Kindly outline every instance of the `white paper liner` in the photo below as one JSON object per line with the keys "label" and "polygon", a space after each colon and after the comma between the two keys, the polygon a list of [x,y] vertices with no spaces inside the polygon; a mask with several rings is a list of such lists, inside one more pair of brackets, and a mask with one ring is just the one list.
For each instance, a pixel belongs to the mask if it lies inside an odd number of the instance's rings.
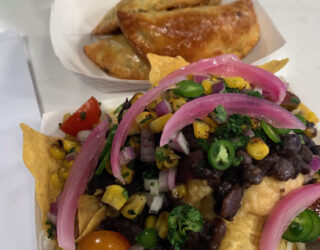
{"label": "white paper liner", "polygon": [[[90,35],[91,32],[108,10],[119,2],[119,0],[60,0],[55,0],[51,7],[50,28],[50,34],[53,48],[56,55],[65,68],[80,75],[87,82],[93,86],[104,92],[116,92],[129,90],[146,89],[149,85],[148,81],[134,80],[125,80],[112,77],[104,72],[89,59],[83,51],[83,46],[97,41],[97,37]],[[255,47],[244,59],[245,62],[251,63],[270,54],[284,45],[285,41],[257,0],[253,0],[261,31],[261,36],[259,41]],[[232,0],[224,0],[222,3],[232,2]]]}

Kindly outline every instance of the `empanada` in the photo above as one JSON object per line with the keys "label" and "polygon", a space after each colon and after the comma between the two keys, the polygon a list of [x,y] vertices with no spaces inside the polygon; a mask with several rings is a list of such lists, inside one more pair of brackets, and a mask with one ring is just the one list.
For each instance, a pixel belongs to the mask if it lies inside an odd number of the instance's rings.
{"label": "empanada", "polygon": [[148,79],[148,75],[150,68],[148,62],[138,56],[132,48],[125,37],[122,35],[116,35],[89,45],[84,46],[84,50],[88,57],[104,71],[113,76],[124,79],[130,79],[143,80]]}
{"label": "empanada", "polygon": [[211,4],[218,4],[222,0],[122,0],[106,14],[100,22],[92,32],[95,35],[106,35],[111,34],[116,31],[119,27],[117,16],[117,10],[128,11],[158,11],[176,8],[180,8],[199,5],[204,4],[211,2]]}
{"label": "empanada", "polygon": [[175,57],[179,55],[190,62],[194,62],[202,58],[206,58],[226,53],[233,53],[242,58],[255,46],[259,39],[260,31],[253,5],[250,0],[240,0],[229,4],[210,6],[201,6],[189,8],[177,9],[169,11],[151,12],[118,11],[118,17],[121,29],[138,53],[142,56],[151,53]]}

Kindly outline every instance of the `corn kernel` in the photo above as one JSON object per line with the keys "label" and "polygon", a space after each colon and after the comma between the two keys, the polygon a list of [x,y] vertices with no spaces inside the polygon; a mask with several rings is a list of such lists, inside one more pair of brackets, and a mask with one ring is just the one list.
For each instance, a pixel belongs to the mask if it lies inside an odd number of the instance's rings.
{"label": "corn kernel", "polygon": [[133,135],[141,133],[140,132],[140,130],[138,124],[135,122],[134,121],[131,127],[129,133],[128,131],[128,135]]}
{"label": "corn kernel", "polygon": [[77,146],[78,145],[77,142],[68,140],[63,140],[63,147],[66,152],[70,152],[71,150],[75,150],[75,149]]}
{"label": "corn kernel", "polygon": [[68,169],[69,169],[73,166],[74,160],[68,161],[65,159],[62,161],[63,166],[67,168]]}
{"label": "corn kernel", "polygon": [[154,228],[156,223],[157,218],[155,217],[157,216],[151,215],[147,217],[145,221],[145,228]]}
{"label": "corn kernel", "polygon": [[249,83],[242,78],[240,77],[225,77],[224,79],[226,83],[229,86],[227,87],[233,88],[237,88],[241,90],[244,89],[251,89],[251,87]]}
{"label": "corn kernel", "polygon": [[170,99],[170,103],[172,104],[172,108],[175,112],[182,106],[187,102],[185,98],[181,97],[178,97]]}
{"label": "corn kernel", "polygon": [[148,128],[149,125],[152,120],[152,116],[151,116],[150,112],[145,111],[141,113],[137,116],[136,116],[135,120],[138,125],[140,129],[147,128]]}
{"label": "corn kernel", "polygon": [[187,196],[187,192],[186,185],[184,184],[179,184],[181,185],[177,185],[174,189],[171,190],[171,196],[173,200],[179,200],[185,198]]}
{"label": "corn kernel", "polygon": [[63,167],[58,170],[58,174],[60,178],[61,179],[65,181],[68,177],[69,173],[69,170],[67,168]]}
{"label": "corn kernel", "polygon": [[201,85],[203,86],[204,90],[204,94],[207,95],[212,94],[212,84],[213,84],[211,80],[207,79],[206,79],[202,81]]}
{"label": "corn kernel", "polygon": [[136,153],[139,153],[140,149],[140,137],[138,136],[130,136],[129,141],[128,139],[129,146],[133,148]]}
{"label": "corn kernel", "polygon": [[147,200],[146,196],[140,193],[137,193],[130,196],[128,201],[126,205],[120,211],[123,216],[129,219],[135,219],[143,210]]}
{"label": "corn kernel", "polygon": [[168,224],[169,212],[164,211],[162,212],[161,212],[156,222],[155,227],[160,238],[163,239],[167,238],[168,234]]}
{"label": "corn kernel", "polygon": [[59,177],[57,173],[53,173],[50,178],[51,182],[55,188],[59,189],[60,191],[62,188],[62,183],[60,181]]}
{"label": "corn kernel", "polygon": [[200,120],[197,120],[193,122],[193,126],[194,134],[195,138],[202,139],[208,139],[209,137],[210,132],[210,128],[208,124]]}
{"label": "corn kernel", "polygon": [[162,116],[156,119],[151,122],[150,121],[149,127],[151,131],[151,132],[156,133],[158,133],[162,131],[165,125],[170,118],[171,118],[172,114],[170,113],[167,114]]}
{"label": "corn kernel", "polygon": [[124,165],[123,167],[122,165],[121,174],[126,184],[130,184],[132,182],[134,175],[134,171],[126,166]]}
{"label": "corn kernel", "polygon": [[49,149],[49,150],[51,154],[55,159],[60,160],[64,159],[66,155],[66,153],[62,146],[62,141],[60,140],[58,140],[54,142]]}
{"label": "corn kernel", "polygon": [[124,205],[127,201],[127,198],[125,194],[125,189],[119,185],[111,185],[107,187],[105,192],[101,200],[102,202],[107,204],[111,206],[117,210],[120,210]]}
{"label": "corn kernel", "polygon": [[269,153],[269,148],[267,145],[261,138],[257,137],[252,137],[254,138],[251,138],[247,145],[246,149],[249,155],[256,160],[261,160],[266,157]]}
{"label": "corn kernel", "polygon": [[140,92],[137,92],[137,94],[136,92],[130,101],[131,105],[132,105],[142,96],[143,96],[144,93]]}
{"label": "corn kernel", "polygon": [[218,128],[218,124],[212,119],[208,117],[204,117],[203,120],[203,121],[209,125],[210,127],[210,133],[214,133]]}

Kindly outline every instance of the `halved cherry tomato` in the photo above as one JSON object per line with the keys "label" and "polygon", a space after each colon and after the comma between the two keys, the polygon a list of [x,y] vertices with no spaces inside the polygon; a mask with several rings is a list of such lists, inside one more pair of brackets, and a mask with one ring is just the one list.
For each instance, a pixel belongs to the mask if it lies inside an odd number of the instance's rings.
{"label": "halved cherry tomato", "polygon": [[64,132],[70,135],[75,136],[76,136],[79,131],[84,130],[91,130],[93,127],[93,125],[98,123],[101,113],[100,106],[97,100],[93,97],[92,97],[85,103],[74,113],[65,121],[61,124],[60,129]]}
{"label": "halved cherry tomato", "polygon": [[130,244],[124,236],[117,232],[112,231],[102,230],[103,231],[98,231],[91,233],[87,235],[79,241],[78,248],[78,250],[126,250],[130,248]]}

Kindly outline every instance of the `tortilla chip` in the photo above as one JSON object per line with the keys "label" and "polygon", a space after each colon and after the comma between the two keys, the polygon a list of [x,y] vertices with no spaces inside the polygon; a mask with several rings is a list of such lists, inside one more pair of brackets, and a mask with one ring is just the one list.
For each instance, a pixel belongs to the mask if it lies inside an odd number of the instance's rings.
{"label": "tortilla chip", "polygon": [[53,157],[49,152],[49,148],[54,141],[58,139],[58,138],[46,136],[36,131],[27,125],[22,123],[20,126],[23,132],[23,159],[26,166],[35,178],[36,184],[36,200],[39,206],[41,213],[41,220],[44,228],[48,227],[45,223],[47,220],[47,214],[50,208],[50,203],[55,202],[60,192],[60,190],[53,186],[50,180],[51,174],[56,173],[62,164]]}
{"label": "tortilla chip", "polygon": [[180,68],[189,64],[189,63],[180,56],[175,57],[161,56],[155,54],[149,53],[148,52],[147,57],[151,65],[151,69],[149,75],[149,80],[152,86],[157,86],[162,78],[166,76],[172,72]]}
{"label": "tortilla chip", "polygon": [[81,195],[78,201],[78,219],[79,231],[79,235],[81,235],[85,230],[90,221],[95,214],[101,207],[99,203],[99,199],[95,196],[89,195]]}
{"label": "tortilla chip", "polygon": [[286,59],[278,60],[273,60],[262,65],[258,65],[257,67],[264,69],[272,73],[275,73],[281,69],[288,63],[289,59],[287,57]]}
{"label": "tortilla chip", "polygon": [[78,242],[80,240],[86,235],[96,230],[97,228],[101,223],[103,221],[107,218],[107,209],[104,205],[104,207],[102,207],[97,211],[96,212],[90,220],[85,229],[79,236],[76,241]]}
{"label": "tortilla chip", "polygon": [[315,113],[311,110],[304,104],[301,102],[297,108],[294,112],[296,113],[294,114],[298,114],[304,117],[307,121],[312,122],[315,124],[317,124],[319,121],[319,119]]}

